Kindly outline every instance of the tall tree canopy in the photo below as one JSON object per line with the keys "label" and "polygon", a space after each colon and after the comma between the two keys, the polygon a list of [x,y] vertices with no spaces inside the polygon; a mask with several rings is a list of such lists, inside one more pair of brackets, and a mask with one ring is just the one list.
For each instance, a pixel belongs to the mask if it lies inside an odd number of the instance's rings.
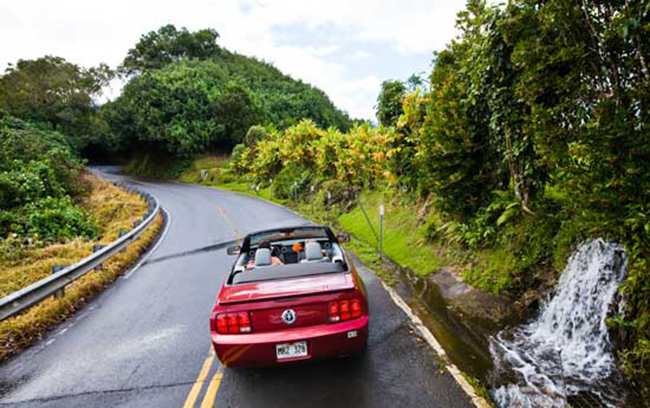
{"label": "tall tree canopy", "polygon": [[322,126],[346,130],[352,125],[348,115],[338,110],[321,90],[287,76],[271,65],[218,47],[215,42],[217,35],[215,30],[204,30],[189,32],[185,29],[178,30],[173,26],[166,26],[144,36],[123,62],[122,71],[133,74],[119,98],[106,106],[103,112],[117,138],[119,147],[128,152],[157,151],[183,156],[209,151],[226,150],[242,140],[252,125],[269,125],[282,129],[297,123],[305,117]]}
{"label": "tall tree canopy", "polygon": [[407,89],[403,82],[396,80],[391,81],[384,81],[381,85],[381,89],[377,101],[377,117],[380,123],[386,126],[393,126],[397,124],[397,120],[403,113],[402,101],[407,93]]}
{"label": "tall tree canopy", "polygon": [[174,25],[169,24],[162,27],[156,31],[152,31],[142,36],[134,48],[130,49],[119,70],[123,73],[129,75],[141,73],[147,70],[163,68],[167,64],[184,58],[193,59],[207,59],[217,55],[220,49],[216,42],[219,35],[215,29],[205,29],[190,33],[186,28],[177,29]]}
{"label": "tall tree canopy", "polygon": [[15,66],[9,66],[4,75],[0,76],[0,108],[17,117],[49,125],[53,129],[74,137],[79,147],[83,147],[96,134],[98,126],[97,107],[93,99],[101,94],[102,89],[114,75],[105,63],[87,70],[60,57],[46,56],[35,60],[19,60]]}

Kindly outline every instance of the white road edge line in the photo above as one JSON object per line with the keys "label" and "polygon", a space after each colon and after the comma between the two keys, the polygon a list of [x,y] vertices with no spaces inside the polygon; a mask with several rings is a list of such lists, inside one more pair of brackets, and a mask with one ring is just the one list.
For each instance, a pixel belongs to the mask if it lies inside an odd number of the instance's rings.
{"label": "white road edge line", "polygon": [[162,210],[166,216],[166,223],[165,228],[163,232],[157,242],[151,250],[147,252],[135,266],[128,272],[124,275],[123,279],[128,279],[151,255],[163,241],[169,229],[171,222],[171,218],[170,214],[163,207]]}
{"label": "white road edge line", "polygon": [[461,373],[455,364],[451,363],[444,349],[417,315],[415,315],[410,307],[399,295],[393,288],[389,286],[382,280],[378,278],[384,288],[389,294],[396,305],[407,315],[421,335],[443,360],[447,369],[452,376],[470,398],[476,407],[483,408],[490,408],[490,404],[482,397],[476,394],[475,390]]}

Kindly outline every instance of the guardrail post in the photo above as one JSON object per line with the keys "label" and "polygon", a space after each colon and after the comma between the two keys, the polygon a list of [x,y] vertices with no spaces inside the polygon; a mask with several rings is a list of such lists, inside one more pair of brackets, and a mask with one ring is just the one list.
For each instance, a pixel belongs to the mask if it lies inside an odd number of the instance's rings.
{"label": "guardrail post", "polygon": [[[118,233],[118,237],[120,238],[127,234],[129,232],[125,230],[120,230]],[[126,247],[120,251],[120,253],[124,253],[126,251]]]}
{"label": "guardrail post", "polygon": [[[93,246],[93,253],[97,252],[105,247],[105,245],[98,244]],[[103,265],[101,264],[99,264],[95,269],[96,272],[101,271]]]}
{"label": "guardrail post", "polygon": [[[52,268],[52,274],[54,274],[65,268],[69,266],[70,265],[53,265]],[[65,294],[65,289],[63,288],[54,293],[54,298],[62,298]]]}

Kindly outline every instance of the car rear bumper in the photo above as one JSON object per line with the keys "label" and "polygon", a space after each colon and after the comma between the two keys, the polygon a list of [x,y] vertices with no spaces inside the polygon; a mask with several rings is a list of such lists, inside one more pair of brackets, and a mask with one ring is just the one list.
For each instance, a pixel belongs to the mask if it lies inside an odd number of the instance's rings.
{"label": "car rear bumper", "polygon": [[[224,366],[266,366],[289,363],[297,361],[324,359],[352,354],[360,351],[365,347],[368,336],[368,315],[360,318],[345,322],[298,328],[281,331],[261,333],[223,335],[212,332],[212,340],[215,351],[219,359]],[[307,356],[298,358],[278,360],[276,356],[276,344],[307,341]]]}

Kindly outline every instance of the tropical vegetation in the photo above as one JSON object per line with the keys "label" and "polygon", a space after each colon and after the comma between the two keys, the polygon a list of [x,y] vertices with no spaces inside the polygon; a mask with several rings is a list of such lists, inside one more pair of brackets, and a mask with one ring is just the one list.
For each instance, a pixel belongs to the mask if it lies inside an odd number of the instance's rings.
{"label": "tropical vegetation", "polygon": [[601,236],[625,243],[629,258],[629,275],[620,293],[627,299],[627,312],[610,320],[614,329],[625,333],[620,355],[625,371],[647,390],[650,385],[650,168],[649,118],[650,76],[646,59],[650,54],[650,7],[641,1],[607,3],[524,0],[511,1],[507,6],[490,6],[481,0],[470,0],[458,17],[459,36],[435,56],[428,86],[409,93],[395,82],[385,82],[377,103],[380,127],[358,126],[345,133],[320,128],[309,120],[281,131],[272,131],[260,140],[234,148],[231,164],[232,171],[245,176],[257,189],[267,187],[279,198],[316,199],[345,208],[364,190],[381,188],[419,204],[425,236],[432,243],[462,250],[475,260],[465,263],[463,276],[469,283],[516,299],[543,283],[549,269],[559,274],[572,247],[587,237]]}

